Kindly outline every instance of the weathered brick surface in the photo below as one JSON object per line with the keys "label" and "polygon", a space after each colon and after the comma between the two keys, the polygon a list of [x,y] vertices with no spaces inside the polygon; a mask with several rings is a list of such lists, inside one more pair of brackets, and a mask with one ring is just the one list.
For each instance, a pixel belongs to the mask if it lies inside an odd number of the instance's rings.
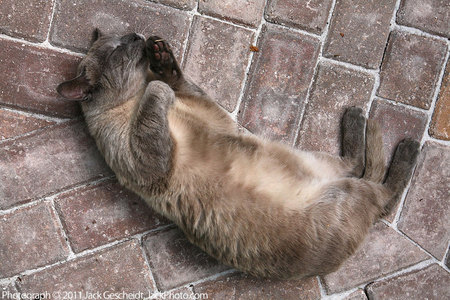
{"label": "weathered brick surface", "polygon": [[265,4],[265,0],[204,0],[200,0],[198,9],[202,13],[213,16],[223,19],[242,24],[247,25],[254,27],[258,26],[262,18],[263,13]]}
{"label": "weathered brick surface", "polygon": [[268,21],[298,28],[314,33],[319,34],[324,30],[328,18],[329,12],[332,2],[331,0],[314,0],[310,1],[292,0],[269,0],[268,3],[265,16]]}
{"label": "weathered brick surface", "polygon": [[301,111],[303,107],[308,88],[313,75],[313,69],[317,59],[319,47],[317,40],[309,36],[291,32],[272,25],[264,26],[262,37],[259,42],[259,51],[254,57],[245,95],[239,113],[238,119],[241,124],[252,132],[270,138],[283,141],[290,144],[294,140]]}
{"label": "weathered brick surface", "polygon": [[356,0],[337,0],[324,50],[325,56],[332,57],[336,59],[370,68],[378,68],[381,62],[386,42],[388,38],[390,21],[395,7],[396,0],[380,0],[376,1]]}
{"label": "weathered brick surface", "polygon": [[442,260],[447,249],[450,236],[450,202],[449,177],[450,179],[450,148],[433,142],[427,142],[424,146],[408,193],[405,202],[398,225],[399,229],[428,251],[438,259]]}
{"label": "weathered brick surface", "polygon": [[58,210],[61,214],[63,222],[73,249],[76,252],[91,248],[147,230],[159,227],[169,223],[163,217],[157,214],[146,205],[146,203],[136,195],[122,187],[115,181],[109,181],[102,184],[83,188],[61,194],[55,200]]}
{"label": "weathered brick surface", "polygon": [[25,134],[41,128],[55,124],[55,122],[42,119],[21,113],[16,112],[3,109],[0,109],[0,124],[3,124],[0,128],[0,141],[2,140],[11,138]]}
{"label": "weathered brick surface", "polygon": [[449,287],[450,281],[450,274],[437,265],[434,264],[423,269],[404,274],[381,281],[370,284],[367,288],[368,295],[372,300],[385,299],[399,300],[408,299],[450,299],[450,291]]}
{"label": "weathered brick surface", "polygon": [[8,295],[10,295],[13,293],[17,293],[17,291],[15,287],[12,283],[10,284],[6,284],[6,283],[4,284],[0,284],[0,299],[12,299],[12,297]]}
{"label": "weathered brick surface", "polygon": [[186,58],[185,69],[186,74],[191,78],[209,94],[214,99],[229,111],[234,111],[239,97],[249,59],[250,53],[249,47],[252,42],[253,33],[248,30],[201,17],[195,17]]}
{"label": "weathered brick surface", "polygon": [[320,299],[320,293],[316,277],[302,280],[277,280],[259,279],[239,273],[222,277],[215,280],[194,285],[193,289],[197,293],[208,293],[208,299],[231,299],[235,300],[254,299],[268,300],[271,299],[281,299],[285,300],[294,299]]}
{"label": "weathered brick surface", "polygon": [[365,241],[353,256],[352,256],[341,266],[339,270],[324,277],[325,285],[328,293],[333,293],[343,291],[357,286],[411,265],[426,259],[427,255],[414,245],[382,222],[377,222],[370,231]]}
{"label": "weathered brick surface", "polygon": [[41,203],[31,207],[23,208],[1,216],[0,217],[0,278],[9,277],[29,269],[35,268],[56,262],[65,258],[68,254],[68,248],[65,242],[56,216],[48,203]]}
{"label": "weathered brick surface", "polygon": [[[420,141],[425,130],[428,117],[426,113],[390,103],[384,100],[377,99],[373,102],[369,117],[376,120],[380,126],[381,130],[385,152],[385,166],[389,166],[391,160],[393,156],[398,143],[405,138],[411,138]],[[397,211],[398,203],[392,210],[390,214],[384,218],[392,222]]]}
{"label": "weathered brick surface", "polygon": [[175,7],[180,9],[187,10],[191,10],[196,7],[195,6],[197,1],[195,0],[149,0],[151,1],[167,5]]}
{"label": "weathered brick surface", "polygon": [[36,111],[46,114],[67,117],[79,115],[79,105],[73,102],[63,101],[57,98],[56,88],[58,84],[65,80],[72,78],[76,75],[76,67],[80,59],[74,56],[36,47],[25,45],[21,43],[0,39],[0,73],[7,74],[0,82],[0,103],[6,104]]}
{"label": "weathered brick surface", "polygon": [[[21,281],[17,282],[21,292],[43,292],[47,291],[49,293],[74,291],[79,292],[83,295],[87,292],[94,293],[99,292],[103,297],[98,299],[104,299],[103,292],[114,293],[130,293],[143,292],[145,296],[148,296],[148,291],[154,289],[142,250],[139,246],[137,241],[129,241],[96,253],[63,263],[43,270],[21,278]],[[76,299],[90,299],[86,297]]]}
{"label": "weathered brick surface", "polygon": [[441,35],[450,38],[450,6],[448,0],[402,0],[397,15],[397,22],[400,24],[418,28],[431,33]]}
{"label": "weathered brick surface", "polygon": [[42,42],[46,39],[49,28],[53,5],[53,1],[41,0],[22,1],[6,0],[0,1],[0,32],[11,36],[24,38],[33,41],[38,41]]}
{"label": "weathered brick surface", "polygon": [[364,291],[365,290],[359,289],[354,292],[350,294],[344,298],[342,299],[345,300],[366,300],[368,299]]}
{"label": "weathered brick surface", "polygon": [[111,173],[96,148],[95,144],[89,135],[85,126],[79,122],[69,122],[45,130],[33,135],[2,144],[0,148],[0,208],[5,208],[50,194],[72,185],[97,178]]}
{"label": "weathered brick surface", "polygon": [[329,152],[336,155],[340,153],[341,136],[340,127],[341,119],[347,107],[353,106],[357,106],[367,110],[368,104],[373,87],[374,79],[369,75],[352,70],[333,64],[326,63],[319,65],[318,73],[314,83],[314,88],[310,96],[305,112],[299,134],[297,139],[296,146],[304,150]]}
{"label": "weathered brick surface", "polygon": [[437,138],[446,140],[450,140],[450,63],[447,64],[438,99],[435,107],[433,116],[429,132],[431,135]]}
{"label": "weathered brick surface", "polygon": [[146,236],[143,243],[149,258],[151,268],[158,287],[162,290],[168,290],[186,283],[192,282],[228,269],[228,267],[222,265],[193,245],[189,243],[182,232],[178,229],[171,229],[171,230],[153,233]]}
{"label": "weathered brick surface", "polygon": [[50,37],[50,42],[55,45],[60,46],[78,51],[86,51],[89,46],[92,32],[95,27],[99,28],[106,33],[111,33],[122,34],[136,31],[147,36],[153,35],[157,35],[169,41],[177,57],[180,59],[183,51],[183,46],[190,24],[189,16],[184,12],[179,10],[142,0],[131,1],[119,0],[101,0],[93,2],[88,0],[58,0],[56,13],[54,17]]}
{"label": "weathered brick surface", "polygon": [[380,79],[380,86],[377,94],[382,97],[423,108],[428,110],[431,104],[432,98],[439,75],[440,71],[442,67],[447,47],[444,42],[426,37],[402,32],[393,32],[390,36],[386,52],[381,68]]}

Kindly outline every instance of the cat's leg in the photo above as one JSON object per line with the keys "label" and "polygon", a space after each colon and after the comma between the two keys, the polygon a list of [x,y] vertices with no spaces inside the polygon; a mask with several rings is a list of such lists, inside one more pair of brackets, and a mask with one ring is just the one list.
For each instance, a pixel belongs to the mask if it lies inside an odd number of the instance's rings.
{"label": "cat's leg", "polygon": [[393,158],[384,184],[393,194],[392,198],[388,202],[385,207],[385,214],[388,214],[398,201],[407,185],[412,175],[420,150],[420,143],[411,139],[405,139],[398,144]]}
{"label": "cat's leg", "polygon": [[168,43],[160,37],[152,36],[147,41],[147,54],[150,60],[150,68],[159,78],[161,80],[168,84],[176,93],[180,95],[200,97],[207,97],[207,94],[198,86],[186,78],[181,70],[177,61]]}
{"label": "cat's leg", "polygon": [[189,105],[200,121],[204,122],[214,129],[224,133],[237,134],[237,128],[235,123],[227,112],[208,96],[204,91],[191,81],[185,78],[167,42],[158,37],[154,36],[147,39],[147,54],[150,60],[150,69],[155,73],[158,78],[168,84],[174,91],[176,96],[183,99],[184,104]]}
{"label": "cat's leg", "polygon": [[130,124],[130,139],[130,149],[133,159],[133,169],[139,184],[150,185],[160,182],[166,178],[170,171],[172,166],[172,154],[174,145],[170,134],[167,114],[175,99],[174,91],[166,84],[160,81],[151,81],[146,88],[144,95],[137,104]]}
{"label": "cat's leg", "polygon": [[366,141],[365,141],[366,119],[361,108],[355,107],[350,107],[345,111],[342,121],[342,155],[344,159],[350,162],[353,167],[352,176],[361,177],[364,171]]}

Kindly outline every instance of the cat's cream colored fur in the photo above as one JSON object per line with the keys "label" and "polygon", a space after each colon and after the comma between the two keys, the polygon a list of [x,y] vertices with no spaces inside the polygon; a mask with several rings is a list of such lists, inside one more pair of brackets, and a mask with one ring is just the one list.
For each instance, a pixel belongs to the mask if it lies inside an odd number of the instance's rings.
{"label": "cat's cream colored fur", "polygon": [[[412,171],[418,151],[418,143],[406,140],[398,148],[385,183],[382,144],[376,124],[368,121],[366,137],[366,121],[360,109],[351,108],[343,119],[343,157],[333,157],[326,154],[297,151],[278,143],[240,134],[231,117],[201,90],[182,75],[167,44],[156,38],[146,41],[135,35],[120,37],[112,35],[98,37],[79,68],[80,76],[59,86],[59,92],[68,99],[83,100],[82,107],[88,127],[106,161],[115,173],[120,183],[137,193],[154,209],[174,222],[183,230],[190,241],[220,261],[256,276],[284,278],[301,277],[328,273],[337,269],[340,264],[353,253],[364,238],[369,228],[385,211],[402,191]],[[365,175],[361,176],[366,162]]]}

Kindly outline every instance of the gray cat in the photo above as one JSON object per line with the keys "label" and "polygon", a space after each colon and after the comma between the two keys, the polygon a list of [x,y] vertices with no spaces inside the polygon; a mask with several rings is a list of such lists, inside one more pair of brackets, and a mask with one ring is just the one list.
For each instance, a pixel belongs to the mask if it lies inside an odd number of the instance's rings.
{"label": "gray cat", "polygon": [[157,36],[147,39],[135,33],[123,36],[105,35],[96,30],[91,48],[78,67],[79,76],[58,86],[58,91],[64,98],[80,101],[88,127],[106,161],[115,173],[120,183],[142,197],[152,208],[178,225],[190,241],[218,260],[245,272],[261,277],[292,278],[326,274],[333,271],[357,249],[371,225],[395,204],[409,180],[419,152],[419,142],[404,139],[398,146],[386,177],[381,136],[377,124],[365,119],[360,108],[349,108],[344,115],[342,123],[342,157],[333,157],[327,154],[298,151],[278,143],[266,141],[259,138],[240,134],[235,123],[226,112],[201,89],[185,77],[179,67],[168,44]]}

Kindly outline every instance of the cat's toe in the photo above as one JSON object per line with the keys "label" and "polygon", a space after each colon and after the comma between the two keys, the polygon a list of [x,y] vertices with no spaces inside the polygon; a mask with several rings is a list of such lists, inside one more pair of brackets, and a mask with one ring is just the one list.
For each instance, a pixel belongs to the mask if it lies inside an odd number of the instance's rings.
{"label": "cat's toe", "polygon": [[155,36],[151,36],[147,41],[147,51],[150,61],[150,66],[151,70],[159,74],[162,74],[168,71],[172,72],[174,61],[173,54],[171,49],[167,42],[165,42],[162,38]]}

